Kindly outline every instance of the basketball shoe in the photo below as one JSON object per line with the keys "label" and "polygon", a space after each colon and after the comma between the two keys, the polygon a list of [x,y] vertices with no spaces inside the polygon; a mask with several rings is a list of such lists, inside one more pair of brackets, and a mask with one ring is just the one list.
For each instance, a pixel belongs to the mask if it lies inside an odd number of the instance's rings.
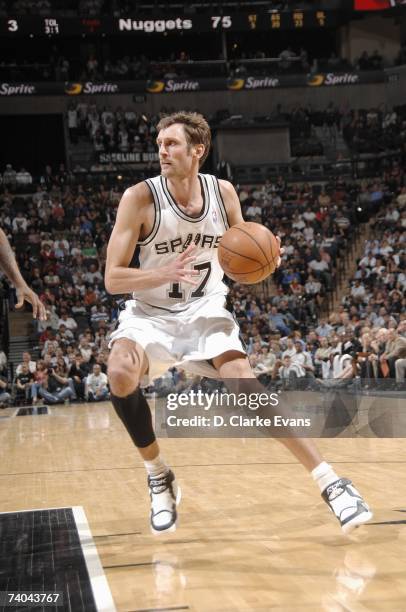
{"label": "basketball shoe", "polygon": [[327,487],[322,493],[322,497],[328,505],[339,521],[343,532],[346,534],[350,533],[353,529],[370,520],[373,516],[368,506],[350,480],[345,478],[340,478]]}
{"label": "basketball shoe", "polygon": [[168,472],[155,476],[148,476],[148,484],[150,492],[151,504],[151,513],[150,517],[151,529],[153,533],[158,534],[165,532],[172,532],[176,530],[177,516],[176,506],[180,503],[181,491],[176,482],[174,473],[170,470]]}

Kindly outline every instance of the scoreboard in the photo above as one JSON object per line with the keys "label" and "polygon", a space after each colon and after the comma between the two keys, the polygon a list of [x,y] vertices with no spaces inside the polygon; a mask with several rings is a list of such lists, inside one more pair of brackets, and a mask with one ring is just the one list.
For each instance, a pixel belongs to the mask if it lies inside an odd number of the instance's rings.
{"label": "scoreboard", "polygon": [[99,18],[78,18],[27,16],[12,16],[0,18],[0,36],[23,37],[45,36],[52,37],[93,35],[109,36],[116,35],[172,33],[234,31],[266,31],[335,28],[339,23],[339,13],[335,11],[315,10],[301,10],[283,11],[271,10],[267,12],[233,13],[219,15],[210,13],[189,16],[181,15],[145,17],[141,16],[116,18],[103,17]]}

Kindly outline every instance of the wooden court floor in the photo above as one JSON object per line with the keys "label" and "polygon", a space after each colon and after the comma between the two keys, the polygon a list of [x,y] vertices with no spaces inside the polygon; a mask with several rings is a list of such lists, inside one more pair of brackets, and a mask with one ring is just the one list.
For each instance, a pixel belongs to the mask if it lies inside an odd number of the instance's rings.
{"label": "wooden court floor", "polygon": [[321,500],[318,490],[306,473],[278,442],[272,440],[216,439],[162,440],[163,455],[174,468],[183,491],[178,532],[157,538],[149,533],[149,501],[144,469],[130,441],[108,402],[97,405],[79,405],[51,408],[51,415],[4,418],[0,420],[1,463],[0,468],[1,511],[83,505],[118,611],[187,610],[196,612],[261,611],[312,611],[345,612],[383,611],[398,612],[406,610],[406,452],[404,439],[337,439],[320,441],[321,448],[340,474],[352,477],[375,511],[373,523],[360,529],[351,539],[342,536],[335,519]]}

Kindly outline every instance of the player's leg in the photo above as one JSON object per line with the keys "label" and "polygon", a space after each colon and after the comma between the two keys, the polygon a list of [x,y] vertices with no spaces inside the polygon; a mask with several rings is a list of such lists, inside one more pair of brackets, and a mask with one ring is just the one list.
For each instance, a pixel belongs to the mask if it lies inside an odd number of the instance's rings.
{"label": "player's leg", "polygon": [[121,420],[144,461],[148,474],[148,484],[150,489],[151,505],[151,527],[155,533],[175,529],[177,517],[176,504],[181,497],[173,473],[162,459],[153,427],[151,411],[139,385],[140,381],[148,369],[148,359],[142,347],[133,341],[126,338],[119,338],[113,344],[108,363],[108,377],[110,386],[112,402],[117,414]]}
{"label": "player's leg", "polygon": [[[334,471],[332,467],[324,461],[314,442],[308,438],[298,438],[293,436],[289,438],[277,438],[302,464],[311,474],[319,487],[323,498],[339,520],[344,533],[348,533],[354,528],[366,522],[372,518],[372,514],[359,493],[348,479],[339,477]],[[212,360],[213,364],[222,379],[229,379],[250,380],[246,387],[253,392],[265,392],[264,388],[257,380],[251,369],[248,358],[237,351],[227,351]]]}

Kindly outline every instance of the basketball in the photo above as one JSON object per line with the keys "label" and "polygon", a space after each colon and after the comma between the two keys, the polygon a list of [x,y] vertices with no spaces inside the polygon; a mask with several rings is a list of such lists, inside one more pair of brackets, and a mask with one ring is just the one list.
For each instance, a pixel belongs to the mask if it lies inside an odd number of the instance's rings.
{"label": "basketball", "polygon": [[270,230],[263,225],[253,222],[242,222],[229,228],[220,240],[218,251],[219,262],[226,275],[234,281],[244,284],[254,284],[262,281],[275,271],[280,251],[279,242]]}

